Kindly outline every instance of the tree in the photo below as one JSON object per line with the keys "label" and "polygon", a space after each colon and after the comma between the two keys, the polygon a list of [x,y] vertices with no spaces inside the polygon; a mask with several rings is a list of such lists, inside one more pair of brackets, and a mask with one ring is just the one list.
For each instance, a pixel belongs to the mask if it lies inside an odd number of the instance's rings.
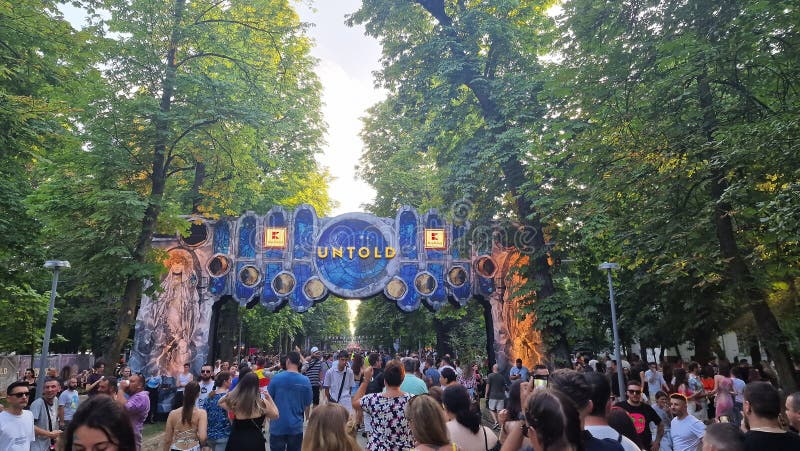
{"label": "tree", "polygon": [[[585,124],[578,138],[564,146],[564,155],[580,172],[571,180],[585,187],[588,210],[614,213],[611,230],[629,268],[639,270],[641,286],[649,279],[668,287],[679,308],[673,314],[690,314],[693,323],[686,333],[696,336],[698,347],[707,349],[713,336],[743,303],[754,316],[762,340],[788,389],[795,386],[786,338],[768,303],[770,272],[764,269],[769,257],[759,250],[766,245],[778,251],[792,247],[790,235],[765,233],[766,229],[789,230],[771,220],[783,218],[766,212],[793,211],[777,206],[796,183],[797,174],[784,168],[797,166],[795,157],[786,153],[796,139],[797,71],[790,62],[797,58],[797,35],[788,30],[797,19],[797,11],[780,3],[754,5],[743,2],[727,2],[723,8],[700,2],[658,2],[651,5],[607,4],[601,9],[589,1],[566,3],[560,51],[564,57],[553,96],[561,99],[556,113]],[[778,136],[761,133],[776,127],[785,132]],[[766,143],[766,147],[755,146],[754,137]],[[794,257],[782,261],[791,265]]]}
{"label": "tree", "polygon": [[169,233],[188,226],[176,216],[192,212],[214,217],[275,203],[312,201],[323,210],[327,206],[326,175],[318,170],[313,158],[321,143],[320,90],[308,52],[310,44],[296,15],[286,1],[157,2],[107,0],[101,5],[111,17],[93,15],[94,30],[107,29],[110,39],[98,42],[96,50],[102,52],[106,89],[98,91],[81,116],[84,144],[81,150],[62,154],[43,193],[65,192],[90,212],[87,216],[64,199],[48,195],[49,224],[58,225],[60,216],[75,218],[79,240],[95,244],[99,251],[91,256],[77,248],[87,274],[104,261],[115,259],[112,278],[106,279],[107,296],[120,299],[116,336],[109,344],[108,355],[118,355],[129,336],[142,290],[142,280],[159,275],[158,255],[151,252],[151,240],[157,231]]}
{"label": "tree", "polygon": [[[538,53],[544,49],[546,32],[554,24],[544,13],[548,3],[531,1],[473,2],[434,0],[401,1],[367,0],[349,19],[349,24],[363,24],[368,34],[377,37],[383,46],[383,67],[378,80],[389,91],[389,101],[374,110],[367,133],[376,138],[364,140],[373,147],[364,155],[367,160],[386,153],[376,146],[382,128],[397,135],[392,138],[400,142],[408,124],[418,128],[409,146],[402,146],[402,152],[417,151],[428,165],[435,163],[440,174],[444,202],[465,198],[474,204],[473,217],[509,216],[519,221],[532,256],[528,289],[543,299],[553,294],[554,289],[545,252],[545,236],[540,213],[536,208],[537,197],[533,189],[524,194],[519,190],[525,181],[536,177],[527,171],[521,159],[528,152],[535,151],[535,131],[547,108],[536,100],[542,86]],[[566,358],[566,342],[561,335],[557,352]],[[390,198],[389,189],[378,193],[377,199]],[[366,170],[376,167],[381,160],[372,159]],[[403,125],[391,125],[393,120]]]}

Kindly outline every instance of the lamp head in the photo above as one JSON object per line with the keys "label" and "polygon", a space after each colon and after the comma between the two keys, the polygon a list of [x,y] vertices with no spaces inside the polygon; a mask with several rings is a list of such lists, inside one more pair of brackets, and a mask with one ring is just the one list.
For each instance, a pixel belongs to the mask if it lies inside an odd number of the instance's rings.
{"label": "lamp head", "polygon": [[598,268],[604,270],[610,270],[619,269],[620,265],[616,263],[604,262],[599,265]]}
{"label": "lamp head", "polygon": [[44,267],[48,269],[52,269],[52,270],[69,268],[71,267],[69,261],[49,260],[44,263]]}

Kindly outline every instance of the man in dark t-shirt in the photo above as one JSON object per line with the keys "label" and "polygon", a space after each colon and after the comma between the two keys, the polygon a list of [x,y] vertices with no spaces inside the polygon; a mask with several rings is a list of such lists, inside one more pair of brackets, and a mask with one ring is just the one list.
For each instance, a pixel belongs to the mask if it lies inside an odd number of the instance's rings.
{"label": "man in dark t-shirt", "polygon": [[745,425],[750,429],[745,435],[745,451],[767,451],[800,450],[800,436],[782,429],[778,418],[781,410],[780,394],[769,382],[752,382],[747,384],[744,390],[743,414],[745,419]]}
{"label": "man in dark t-shirt", "polygon": [[486,392],[485,396],[487,400],[487,405],[494,421],[493,428],[497,429],[499,428],[498,411],[505,409],[505,378],[502,373],[499,372],[497,363],[492,368],[492,373],[487,377]]}
{"label": "man in dark t-shirt", "polygon": [[653,448],[653,442],[652,435],[649,426],[651,422],[657,425],[657,436],[654,443],[660,444],[664,431],[664,426],[660,417],[651,406],[642,402],[642,387],[638,381],[632,380],[627,385],[627,400],[615,404],[615,406],[624,409],[633,421],[637,436],[636,442],[639,447],[646,450]]}

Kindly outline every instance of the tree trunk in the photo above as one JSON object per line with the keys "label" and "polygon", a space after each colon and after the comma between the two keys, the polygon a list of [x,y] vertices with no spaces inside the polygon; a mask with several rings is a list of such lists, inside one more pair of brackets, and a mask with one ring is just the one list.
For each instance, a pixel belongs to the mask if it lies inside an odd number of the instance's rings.
{"label": "tree trunk", "polygon": [[[180,34],[181,22],[186,0],[176,0],[173,18],[173,28],[167,51],[164,78],[162,82],[162,94],[158,112],[153,117],[155,132],[154,150],[150,178],[150,193],[140,232],[132,252],[132,260],[139,265],[145,264],[161,210],[171,157],[168,153],[168,143],[171,132],[171,124],[169,114],[176,85],[176,55]],[[140,275],[133,273],[127,280],[117,320],[117,334],[109,345],[108,357],[114,361],[118,359],[130,335],[141,296],[143,282]],[[106,365],[106,373],[111,374],[114,370],[114,365]]]}
{"label": "tree trunk", "polygon": [[[499,162],[501,169],[504,186],[513,199],[515,212],[519,220],[525,227],[517,232],[529,234],[525,238],[532,238],[530,250],[520,249],[521,252],[531,255],[530,263],[527,269],[528,280],[536,282],[537,299],[543,299],[552,295],[555,291],[546,254],[544,234],[539,215],[530,202],[519,193],[519,187],[528,181],[523,167],[512,148]],[[449,50],[454,57],[461,60],[462,69],[453,73],[450,78],[453,84],[467,87],[472,92],[479,104],[489,135],[495,137],[501,136],[511,128],[500,108],[494,100],[492,86],[476,65],[475,61],[466,54],[459,34],[453,27],[453,19],[448,16],[443,0],[415,0],[442,26],[442,32],[450,38]],[[557,358],[568,360],[568,347],[563,333],[556,331],[558,344],[554,350]]]}
{"label": "tree trunk", "polygon": [[709,329],[701,328],[694,331],[694,337],[695,355],[692,359],[702,364],[709,362],[712,358],[711,353],[712,333]]}
{"label": "tree trunk", "polygon": [[201,162],[196,162],[195,167],[194,179],[192,188],[190,192],[191,199],[191,210],[193,214],[199,214],[200,210],[199,208],[203,199],[203,196],[200,191],[205,180],[206,176],[206,165]]}
{"label": "tree trunk", "polygon": [[483,315],[485,327],[487,360],[489,369],[496,363],[496,357],[494,347],[494,324],[492,314],[492,306],[488,299],[481,297],[477,299],[483,309]]}
{"label": "tree trunk", "polygon": [[447,321],[438,319],[434,315],[433,320],[433,324],[436,335],[436,348],[439,358],[447,354],[452,356],[453,350],[449,340],[449,329]]}
{"label": "tree trunk", "polygon": [[[720,168],[713,172],[710,187],[711,198],[714,202],[713,222],[722,255],[726,262],[727,276],[742,299],[748,301],[755,320],[758,333],[767,351],[773,358],[781,383],[788,392],[795,392],[798,386],[787,344],[787,338],[781,329],[775,316],[767,303],[766,296],[763,290],[759,288],[738,247],[731,218],[732,206],[723,198],[728,185],[726,176],[727,170]],[[707,142],[714,143],[714,132],[717,124],[709,82],[707,75],[703,73],[697,77],[699,103],[704,115],[703,128]]]}

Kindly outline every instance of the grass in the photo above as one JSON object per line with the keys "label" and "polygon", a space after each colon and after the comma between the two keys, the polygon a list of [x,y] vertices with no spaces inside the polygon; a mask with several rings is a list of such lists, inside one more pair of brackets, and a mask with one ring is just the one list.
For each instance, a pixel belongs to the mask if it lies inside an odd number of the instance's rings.
{"label": "grass", "polygon": [[145,423],[143,429],[142,434],[143,440],[157,435],[165,431],[165,423],[158,422],[154,424]]}

